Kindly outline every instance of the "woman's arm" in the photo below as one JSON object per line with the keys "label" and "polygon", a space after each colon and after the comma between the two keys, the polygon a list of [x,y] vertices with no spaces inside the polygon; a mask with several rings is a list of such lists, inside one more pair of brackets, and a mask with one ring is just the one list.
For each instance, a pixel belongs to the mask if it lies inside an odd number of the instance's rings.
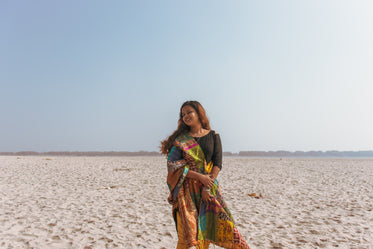
{"label": "woman's arm", "polygon": [[[213,197],[214,196],[210,194],[210,189],[211,187],[206,188],[208,189],[204,188],[203,187],[202,196],[202,200],[206,203],[208,203]],[[209,176],[212,181],[215,182],[215,180],[217,177],[220,171],[220,168],[216,166],[214,166],[210,175]]]}
{"label": "woman's arm", "polygon": [[220,168],[216,166],[214,166],[211,173],[210,177],[214,182],[217,177],[220,171]]}
{"label": "woman's arm", "polygon": [[[214,150],[212,158],[212,160],[215,166],[213,166],[211,173],[209,176],[214,183],[222,167],[222,149],[220,137],[215,131],[214,138]],[[215,196],[211,195],[209,187],[208,190],[204,188],[202,192],[202,201],[206,203],[212,200]]]}
{"label": "woman's arm", "polygon": [[222,150],[222,146],[219,134],[215,132],[214,137],[214,150],[213,154],[212,159],[214,166],[211,173],[211,178],[215,181],[222,167],[222,157],[223,155]]}
{"label": "woman's arm", "polygon": [[204,175],[194,171],[190,170],[189,170],[186,176],[186,177],[200,181],[205,187],[210,188],[213,186],[214,182],[214,180],[208,175]]}

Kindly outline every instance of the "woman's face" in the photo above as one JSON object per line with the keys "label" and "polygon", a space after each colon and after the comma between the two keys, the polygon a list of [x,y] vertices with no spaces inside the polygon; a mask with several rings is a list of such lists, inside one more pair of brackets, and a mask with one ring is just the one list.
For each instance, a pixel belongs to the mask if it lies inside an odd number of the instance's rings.
{"label": "woman's face", "polygon": [[187,126],[191,126],[195,125],[200,124],[200,121],[197,113],[195,109],[192,107],[188,105],[187,105],[183,107],[181,111],[182,117],[182,118],[184,122]]}

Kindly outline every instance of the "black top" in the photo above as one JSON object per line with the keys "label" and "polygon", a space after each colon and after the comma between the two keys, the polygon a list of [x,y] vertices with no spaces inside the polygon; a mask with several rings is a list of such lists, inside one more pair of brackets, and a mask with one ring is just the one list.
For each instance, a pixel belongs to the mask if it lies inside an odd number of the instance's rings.
{"label": "black top", "polygon": [[209,133],[201,137],[193,137],[201,147],[204,153],[207,164],[211,161],[213,162],[213,165],[219,167],[221,170],[222,166],[222,147],[220,137],[215,131],[211,130]]}

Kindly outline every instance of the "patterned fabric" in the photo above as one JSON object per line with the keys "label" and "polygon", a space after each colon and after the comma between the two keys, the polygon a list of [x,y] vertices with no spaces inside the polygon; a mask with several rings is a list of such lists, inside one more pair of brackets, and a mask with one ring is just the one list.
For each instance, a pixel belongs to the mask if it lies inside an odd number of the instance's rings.
{"label": "patterned fabric", "polygon": [[169,153],[167,162],[168,170],[167,183],[170,190],[169,203],[172,204],[172,211],[176,226],[176,229],[183,230],[178,232],[179,236],[179,243],[185,245],[186,249],[194,246],[198,248],[206,248],[206,244],[211,243],[225,248],[236,249],[249,249],[249,247],[237,229],[232,216],[222,196],[220,186],[217,178],[213,186],[209,192],[214,196],[213,200],[206,204],[202,200],[201,196],[203,186],[199,181],[186,177],[189,170],[195,171],[202,174],[209,174],[213,167],[212,163],[207,164],[202,149],[194,139],[187,134],[178,137],[175,141],[174,146]]}

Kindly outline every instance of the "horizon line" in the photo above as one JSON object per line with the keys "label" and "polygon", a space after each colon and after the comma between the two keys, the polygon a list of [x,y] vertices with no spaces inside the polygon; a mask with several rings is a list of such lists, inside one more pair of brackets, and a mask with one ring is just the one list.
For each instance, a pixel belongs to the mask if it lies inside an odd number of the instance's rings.
{"label": "horizon line", "polygon": [[[334,150],[328,151],[297,151],[293,152],[281,150],[279,151],[241,151],[237,153],[227,152],[223,152],[223,156],[240,157],[298,157],[335,158],[342,158],[340,157],[349,158],[373,158],[373,150],[365,151],[338,151]],[[153,151],[139,151],[135,152],[123,151],[51,151],[47,152],[25,151],[20,151],[18,152],[0,152],[0,156],[162,156],[163,154],[159,152]]]}
{"label": "horizon line", "polygon": [[[28,152],[39,153],[64,152],[74,152],[82,153],[89,152],[97,152],[101,153],[106,152],[111,152],[118,153],[116,152],[137,153],[141,152],[152,153],[160,153],[159,151],[151,150],[126,151],[124,150],[55,150],[45,151],[25,150],[21,150],[19,151],[0,151],[0,153],[17,153]],[[372,150],[241,150],[237,152],[227,151],[223,151],[223,153],[229,153],[236,154],[242,152],[289,152],[293,153],[298,152],[373,152],[373,148]]]}

